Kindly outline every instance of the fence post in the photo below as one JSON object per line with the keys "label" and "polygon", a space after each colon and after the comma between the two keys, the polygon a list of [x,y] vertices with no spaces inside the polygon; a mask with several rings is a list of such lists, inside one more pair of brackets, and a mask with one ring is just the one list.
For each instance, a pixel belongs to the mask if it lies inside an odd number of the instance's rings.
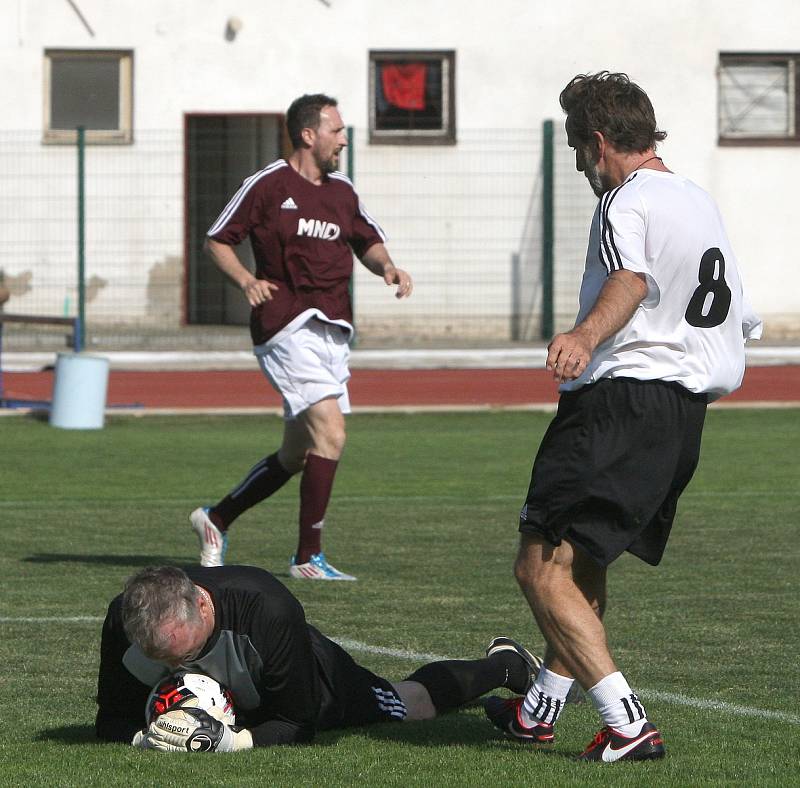
{"label": "fence post", "polygon": [[346,131],[347,135],[347,174],[349,179],[354,182],[354,126],[348,126]]}
{"label": "fence post", "polygon": [[[346,158],[347,162],[347,177],[354,183],[354,126],[347,126],[346,132],[347,136]],[[353,325],[354,331],[349,345],[354,348],[357,343],[357,337],[355,327],[355,270],[350,278],[349,287],[350,297],[353,314]]]}
{"label": "fence post", "polygon": [[553,121],[548,119],[543,122],[543,132],[542,179],[543,185],[542,208],[542,305],[541,338],[546,341],[553,337],[554,325],[554,164],[554,144]]}
{"label": "fence post", "polygon": [[521,332],[521,277],[520,254],[515,252],[511,256],[511,283],[512,305],[510,332],[512,341],[517,341],[522,339]]}
{"label": "fence post", "polygon": [[74,348],[76,352],[83,350],[85,337],[85,129],[82,125],[77,130],[78,212],[78,283],[78,319],[75,327]]}

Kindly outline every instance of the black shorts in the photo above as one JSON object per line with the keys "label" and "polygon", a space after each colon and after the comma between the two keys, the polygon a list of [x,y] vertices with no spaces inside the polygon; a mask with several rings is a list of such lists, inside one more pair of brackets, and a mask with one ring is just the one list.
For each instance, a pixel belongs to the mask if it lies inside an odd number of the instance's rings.
{"label": "black shorts", "polygon": [[606,379],[561,395],[556,416],[548,427],[535,459],[526,503],[520,515],[520,532],[542,536],[556,546],[564,538],[590,555],[599,565],[606,566],[627,550],[651,565],[659,564],[666,546],[679,496],[690,480],[698,463],[707,396],[693,394],[678,384],[622,378]]}
{"label": "black shorts", "polygon": [[406,707],[389,681],[361,666],[340,646],[309,626],[312,631],[312,641],[320,671],[322,699],[318,725],[319,730],[359,726],[383,722],[402,721],[406,715]]}

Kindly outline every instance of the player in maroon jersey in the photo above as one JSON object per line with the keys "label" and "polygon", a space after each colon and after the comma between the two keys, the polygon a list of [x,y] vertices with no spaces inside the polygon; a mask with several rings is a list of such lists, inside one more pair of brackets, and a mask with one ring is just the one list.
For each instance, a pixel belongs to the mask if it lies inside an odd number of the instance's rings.
{"label": "player in maroon jersey", "polygon": [[[223,565],[229,527],[242,512],[275,493],[295,474],[301,472],[299,542],[290,566],[291,577],[308,579],[355,580],[327,563],[321,544],[322,527],[336,471],[346,440],[344,414],[351,412],[347,390],[349,349],[353,318],[349,289],[354,253],[369,270],[396,288],[396,298],[409,297],[413,287],[411,276],[394,265],[384,244],[385,234],[363,207],[348,178],[337,171],[340,153],[348,141],[335,98],[316,93],[295,99],[287,113],[287,128],[294,150],[287,160],[279,159],[246,179],[207,233],[206,249],[212,260],[243,292],[252,308],[250,326],[254,350],[263,372],[283,398],[285,425],[281,448],[258,462],[238,486],[211,508],[197,508],[189,518],[200,541],[202,566]],[[249,237],[256,262],[255,275],[242,264],[233,248]]]}

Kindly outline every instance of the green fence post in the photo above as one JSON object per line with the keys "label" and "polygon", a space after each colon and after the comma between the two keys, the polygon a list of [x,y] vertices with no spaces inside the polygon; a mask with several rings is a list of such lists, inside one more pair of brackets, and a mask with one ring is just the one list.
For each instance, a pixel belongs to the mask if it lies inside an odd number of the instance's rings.
{"label": "green fence post", "polygon": [[553,337],[554,325],[554,186],[554,125],[552,120],[544,120],[543,125],[543,135],[542,174],[543,184],[542,207],[542,305],[541,338],[546,341]]}
{"label": "green fence post", "polygon": [[[354,183],[354,129],[351,125],[346,128],[347,138],[347,145],[346,149],[347,157],[347,177]],[[355,329],[355,273],[350,277],[349,287],[351,303],[353,310],[353,323],[354,329],[350,344],[351,347],[355,347],[357,341],[357,337]]]}
{"label": "green fence post", "polygon": [[78,181],[78,281],[78,322],[75,333],[74,342],[74,349],[77,353],[83,349],[85,337],[85,128],[80,125],[77,129],[77,159]]}
{"label": "green fence post", "polygon": [[349,179],[354,182],[354,128],[351,126],[347,126],[347,174]]}

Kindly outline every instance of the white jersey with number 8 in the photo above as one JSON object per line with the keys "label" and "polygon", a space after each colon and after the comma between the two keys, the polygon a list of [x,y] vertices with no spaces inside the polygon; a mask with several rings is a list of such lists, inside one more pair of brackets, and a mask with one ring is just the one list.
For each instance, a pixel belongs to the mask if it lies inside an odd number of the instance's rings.
{"label": "white jersey with number 8", "polygon": [[645,380],[675,381],[694,393],[707,393],[711,401],[740,387],[744,371],[744,342],[761,336],[761,321],[745,298],[736,260],[715,201],[704,190],[685,178],[672,173],[644,169],[633,172],[621,186],[602,195],[592,221],[577,324],[589,313],[609,273],[620,268],[645,275],[649,292],[625,327],[597,347],[587,368],[580,377],[561,386],[564,392],[606,377],[629,377]]}

